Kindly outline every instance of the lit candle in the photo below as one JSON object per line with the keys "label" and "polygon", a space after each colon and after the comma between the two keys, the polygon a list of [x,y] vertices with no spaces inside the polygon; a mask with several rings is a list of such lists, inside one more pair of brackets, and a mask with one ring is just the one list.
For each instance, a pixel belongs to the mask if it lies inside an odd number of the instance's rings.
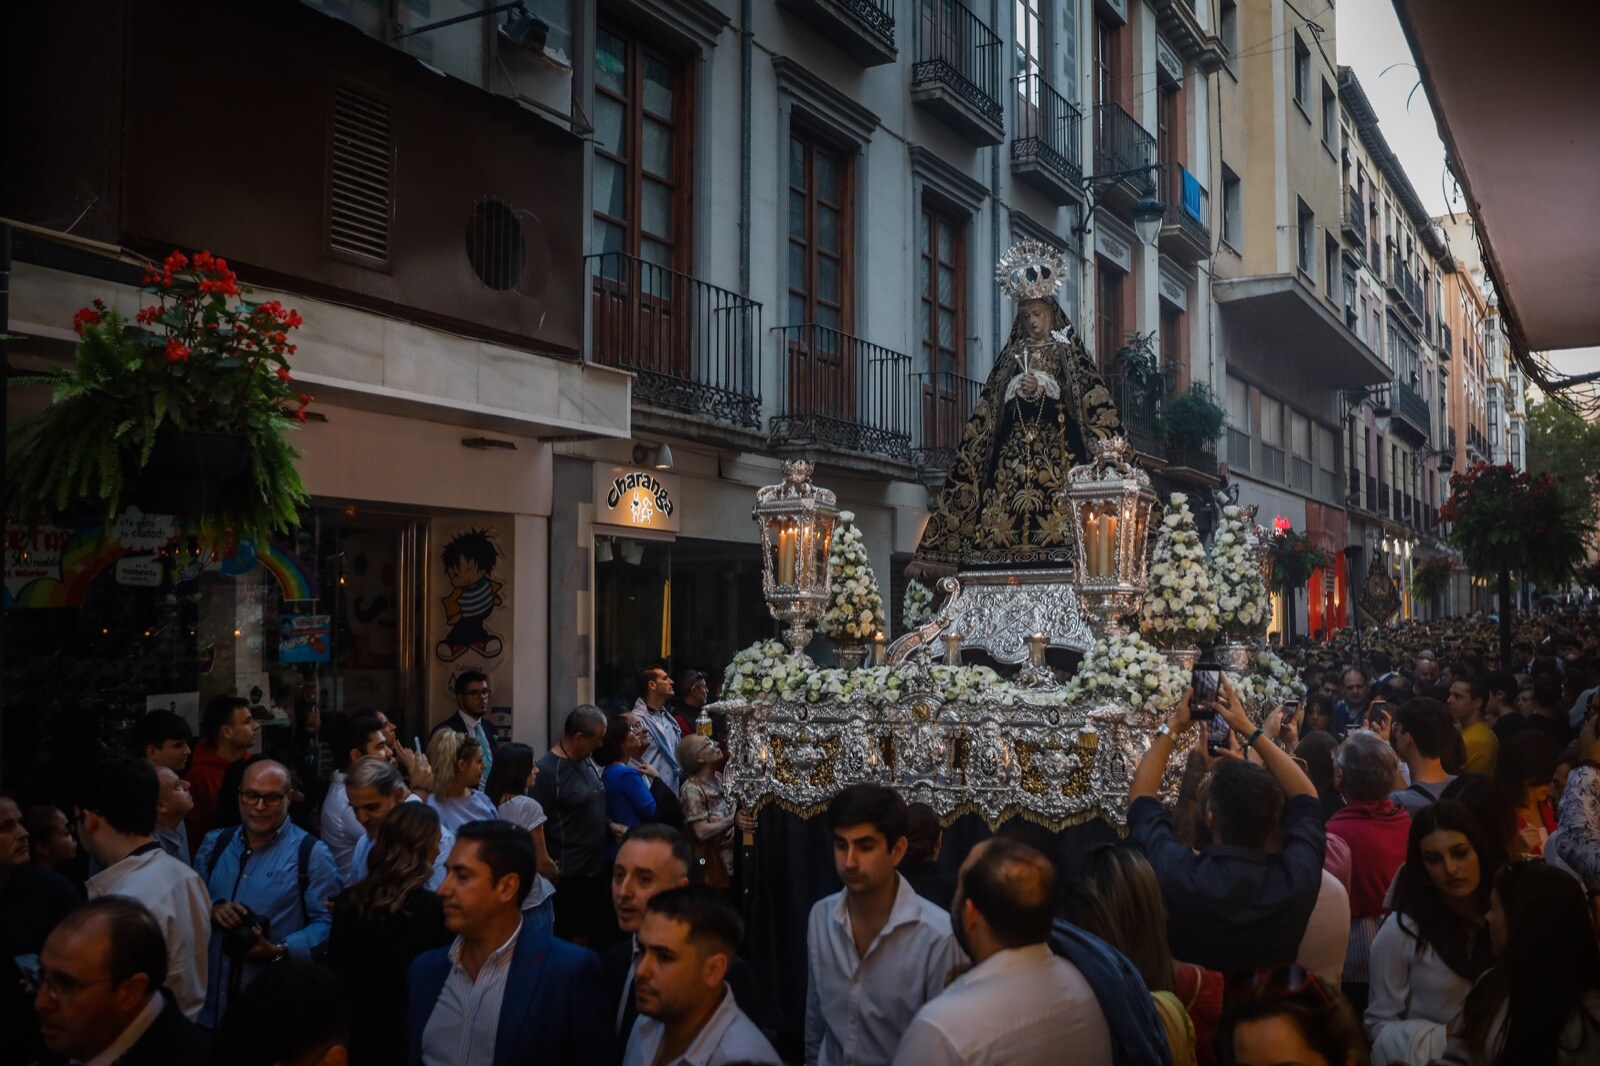
{"label": "lit candle", "polygon": [[884,665],[886,660],[886,639],[881,630],[874,634],[872,645],[872,665],[877,666]]}
{"label": "lit candle", "polygon": [[1046,637],[1041,633],[1036,633],[1028,638],[1029,656],[1030,664],[1036,667],[1041,667],[1045,665],[1045,659]]}
{"label": "lit candle", "polygon": [[1102,559],[1099,572],[1104,575],[1111,575],[1115,573],[1114,562],[1114,554],[1116,541],[1117,517],[1107,515],[1104,520],[1102,532]]}
{"label": "lit candle", "polygon": [[796,557],[796,543],[797,533],[792,529],[786,528],[780,531],[777,555],[777,582],[781,585],[795,585]]}
{"label": "lit candle", "polygon": [[1100,556],[1101,530],[1098,514],[1092,514],[1088,517],[1085,527],[1085,532],[1083,556],[1080,562],[1087,574],[1097,574]]}

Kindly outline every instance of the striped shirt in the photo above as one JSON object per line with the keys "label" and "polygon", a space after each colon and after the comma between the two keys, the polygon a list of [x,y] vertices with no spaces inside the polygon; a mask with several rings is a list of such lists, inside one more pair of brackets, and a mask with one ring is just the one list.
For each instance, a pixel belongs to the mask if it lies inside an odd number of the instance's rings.
{"label": "striped shirt", "polygon": [[456,605],[463,617],[481,617],[490,613],[494,605],[494,589],[490,579],[484,578],[461,590]]}
{"label": "striped shirt", "polygon": [[459,936],[449,950],[451,969],[424,1029],[421,1044],[422,1066],[490,1066],[494,1060],[497,1031],[506,983],[515,946],[523,925],[519,919],[517,928],[506,942],[487,957],[474,982],[460,962],[464,942]]}

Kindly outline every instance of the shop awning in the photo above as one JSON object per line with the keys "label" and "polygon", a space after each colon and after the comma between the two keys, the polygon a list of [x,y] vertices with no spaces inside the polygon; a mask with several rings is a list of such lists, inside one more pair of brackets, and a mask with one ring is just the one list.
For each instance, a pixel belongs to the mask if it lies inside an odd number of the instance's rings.
{"label": "shop awning", "polygon": [[1498,0],[1394,0],[1394,6],[1415,61],[1453,170],[1460,183],[1503,305],[1514,343],[1522,352],[1600,345],[1600,170],[1600,62],[1595,55],[1595,41],[1600,35],[1600,8],[1593,4],[1518,4],[1514,10]]}

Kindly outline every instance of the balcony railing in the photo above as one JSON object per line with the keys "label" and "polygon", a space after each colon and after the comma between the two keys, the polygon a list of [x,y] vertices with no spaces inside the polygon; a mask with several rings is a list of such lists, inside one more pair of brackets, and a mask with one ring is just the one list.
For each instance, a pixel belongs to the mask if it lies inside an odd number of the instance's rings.
{"label": "balcony railing", "polygon": [[619,252],[588,256],[593,266],[593,360],[599,364],[634,371],[633,396],[635,403],[758,431],[762,419],[757,365],[761,304],[685,274]]}
{"label": "balcony railing", "polygon": [[[1115,102],[1100,103],[1096,109],[1095,150],[1095,172],[1102,173],[1122,171],[1149,166],[1155,162],[1156,140],[1131,115]],[[1153,196],[1156,190],[1152,172],[1146,171],[1124,179],[1135,191],[1138,196]]]}
{"label": "balcony railing", "polygon": [[1366,475],[1365,480],[1365,507],[1368,512],[1377,513],[1378,509],[1378,502],[1377,481],[1374,475]]}
{"label": "balcony railing", "polygon": [[1391,515],[1391,502],[1392,494],[1391,487],[1387,484],[1380,483],[1379,487],[1377,503],[1377,513],[1387,516]]}
{"label": "balcony railing", "polygon": [[911,360],[906,356],[820,324],[804,324],[777,328],[782,356],[780,397],[770,427],[771,441],[778,447],[818,446],[865,456],[909,463],[912,459],[911,419],[908,398]]}
{"label": "balcony railing", "polygon": [[1365,251],[1367,243],[1366,204],[1354,188],[1347,188],[1342,218],[1342,230],[1356,244],[1358,251]]}
{"label": "balcony railing", "polygon": [[1408,311],[1419,323],[1422,319],[1424,308],[1421,289],[1408,265],[1403,262],[1398,254],[1392,254],[1390,260],[1387,284],[1393,295],[1402,302],[1403,309]]}
{"label": "balcony railing", "polygon": [[1166,457],[1169,471],[1175,468],[1182,468],[1215,478],[1219,472],[1219,463],[1216,441],[1211,441],[1198,445],[1169,445],[1166,450]]}
{"label": "balcony railing", "polygon": [[920,417],[916,425],[914,456],[917,464],[924,472],[939,473],[948,470],[958,448],[965,428],[982,388],[983,382],[950,372],[924,372],[912,376],[913,403],[920,404]]}
{"label": "balcony railing", "polygon": [[1422,440],[1430,440],[1431,430],[1431,418],[1428,404],[1408,383],[1396,381],[1394,391],[1394,415],[1409,423],[1419,433]]}
{"label": "balcony railing", "polygon": [[1163,225],[1175,226],[1208,255],[1210,251],[1209,210],[1209,193],[1194,175],[1181,165],[1169,165],[1167,172],[1167,208]]}
{"label": "balcony railing", "polygon": [[834,41],[837,46],[866,67],[893,62],[896,56],[894,0],[778,0],[779,5],[791,9],[818,33]]}
{"label": "balcony railing", "polygon": [[1013,163],[1024,166],[1035,165],[1048,168],[1074,188],[1082,180],[1080,137],[1082,114],[1078,108],[1050,86],[1040,73],[1030,72],[1016,76],[1017,101],[1012,154]]}
{"label": "balcony railing", "polygon": [[911,74],[912,87],[941,85],[958,97],[984,120],[1003,130],[1003,106],[1001,100],[1001,64],[1005,54],[1001,39],[975,14],[958,0],[919,0],[915,59]]}
{"label": "balcony railing", "polygon": [[1146,455],[1157,456],[1162,454],[1161,412],[1163,399],[1170,384],[1170,378],[1163,372],[1133,376],[1117,369],[1106,375],[1106,382],[1129,442],[1138,451]]}

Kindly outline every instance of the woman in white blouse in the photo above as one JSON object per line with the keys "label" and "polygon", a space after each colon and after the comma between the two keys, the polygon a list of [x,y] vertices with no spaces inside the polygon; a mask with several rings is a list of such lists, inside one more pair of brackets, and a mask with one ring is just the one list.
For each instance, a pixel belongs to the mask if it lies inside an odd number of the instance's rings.
{"label": "woman in white blouse", "polygon": [[468,734],[442,728],[429,739],[427,755],[434,777],[434,790],[427,801],[438,813],[443,827],[453,833],[462,825],[471,821],[494,820],[500,817],[494,802],[477,787],[482,778],[484,767],[483,755],[479,742]]}
{"label": "woman in white blouse", "polygon": [[1441,801],[1418,812],[1412,822],[1406,859],[1392,892],[1393,908],[1380,927],[1371,947],[1369,1004],[1363,1018],[1377,1063],[1405,1062],[1424,1066],[1443,1052],[1448,1024],[1457,1017],[1474,981],[1493,963],[1492,945],[1484,925],[1495,872],[1483,857],[1490,854],[1481,825],[1465,807],[1453,801]]}

